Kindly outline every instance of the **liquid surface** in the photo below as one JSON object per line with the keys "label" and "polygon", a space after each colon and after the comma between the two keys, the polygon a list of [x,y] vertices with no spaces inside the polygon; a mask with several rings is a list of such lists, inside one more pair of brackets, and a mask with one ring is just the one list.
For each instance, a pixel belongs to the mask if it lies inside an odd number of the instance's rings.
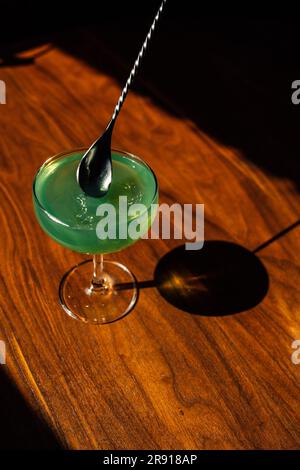
{"label": "liquid surface", "polygon": [[119,196],[127,196],[128,207],[135,203],[143,204],[149,208],[155,193],[156,182],[152,172],[148,167],[133,158],[112,153],[113,175],[112,183],[108,192],[103,198],[94,198],[87,195],[83,192],[77,181],[76,175],[77,167],[84,152],[78,152],[55,160],[44,166],[37,176],[35,186],[36,196],[44,211],[35,203],[36,212],[39,222],[47,233],[58,242],[75,250],[90,253],[116,251],[133,242],[129,240],[99,240],[96,236],[96,226],[100,219],[95,213],[100,204],[109,203],[115,207],[116,213],[116,225],[118,224],[119,210]]}

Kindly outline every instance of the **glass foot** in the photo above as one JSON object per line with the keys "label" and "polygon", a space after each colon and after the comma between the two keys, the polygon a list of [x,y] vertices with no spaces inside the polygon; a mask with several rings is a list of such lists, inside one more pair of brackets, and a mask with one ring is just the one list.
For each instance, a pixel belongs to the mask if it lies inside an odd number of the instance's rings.
{"label": "glass foot", "polygon": [[87,323],[98,324],[103,324],[112,322],[122,317],[130,312],[136,303],[138,294],[137,284],[136,279],[127,267],[115,261],[103,261],[103,272],[98,282],[92,281],[93,260],[86,260],[72,268],[65,274],[61,281],[59,289],[59,295],[60,303],[65,312],[73,318],[80,320]]}

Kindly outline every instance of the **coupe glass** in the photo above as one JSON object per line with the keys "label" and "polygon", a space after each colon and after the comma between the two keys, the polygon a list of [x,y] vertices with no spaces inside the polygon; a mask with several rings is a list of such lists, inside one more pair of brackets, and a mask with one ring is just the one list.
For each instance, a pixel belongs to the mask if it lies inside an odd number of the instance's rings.
{"label": "coupe glass", "polygon": [[[43,230],[58,243],[77,252],[93,255],[92,259],[88,259],[71,268],[62,278],[59,288],[59,298],[61,306],[71,317],[94,324],[100,324],[112,322],[127,314],[135,305],[137,298],[137,285],[136,278],[127,267],[118,262],[104,259],[102,255],[119,251],[132,244],[146,233],[154,218],[158,200],[158,187],[155,175],[149,166],[138,157],[124,151],[112,150],[113,178],[111,186],[107,194],[100,198],[93,198],[85,194],[77,183],[76,174],[78,164],[86,149],[75,149],[52,157],[46,161],[36,173],[33,184],[33,201],[36,217]],[[108,204],[115,212],[114,223],[106,227],[111,235],[107,238],[103,238],[103,232],[100,240],[98,231],[100,220],[103,228],[107,213],[105,209]],[[119,196],[126,197],[128,213],[133,209],[129,217],[125,218],[124,206],[119,206]],[[133,236],[129,229],[131,222],[138,228],[138,236]],[[139,204],[144,210],[135,211],[135,204]]]}

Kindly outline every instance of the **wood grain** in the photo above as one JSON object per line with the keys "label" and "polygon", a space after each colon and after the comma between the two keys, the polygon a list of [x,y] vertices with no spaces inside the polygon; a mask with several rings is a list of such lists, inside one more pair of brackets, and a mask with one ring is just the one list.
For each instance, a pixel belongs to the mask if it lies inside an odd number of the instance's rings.
{"label": "wood grain", "polygon": [[[59,246],[41,231],[32,211],[31,186],[34,173],[47,157],[64,150],[88,145],[106,124],[121,89],[117,80],[106,72],[108,58],[102,50],[103,68],[96,68],[55,46],[31,65],[20,67],[1,67],[0,77],[7,85],[7,104],[0,107],[1,204],[0,209],[2,241],[0,245],[0,338],[7,342],[7,363],[0,371],[10,378],[33,411],[44,421],[63,447],[77,449],[243,449],[264,448],[296,449],[300,446],[299,367],[291,363],[291,342],[300,338],[299,228],[258,253],[267,270],[270,284],[268,293],[259,305],[247,311],[228,316],[206,316],[189,314],[168,303],[155,287],[141,289],[138,304],[131,314],[114,324],[97,327],[82,324],[67,317],[58,304],[58,284],[65,271],[83,258]],[[115,130],[113,146],[141,155],[152,167],[159,179],[161,202],[205,203],[205,239],[230,241],[251,250],[298,219],[299,195],[291,182],[273,177],[247,161],[238,150],[224,146],[203,132],[192,123],[159,107],[149,96],[139,95],[133,91],[129,95]],[[133,270],[140,282],[152,280],[156,266],[162,257],[182,241],[144,240],[114,256]],[[81,47],[83,38],[74,36],[73,43]]]}

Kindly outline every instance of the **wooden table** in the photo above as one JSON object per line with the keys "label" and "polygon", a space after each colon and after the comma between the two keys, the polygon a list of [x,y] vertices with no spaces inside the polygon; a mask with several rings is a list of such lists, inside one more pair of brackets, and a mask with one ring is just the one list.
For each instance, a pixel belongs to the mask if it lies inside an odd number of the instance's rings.
{"label": "wooden table", "polygon": [[[0,367],[1,387],[0,421],[6,419],[6,445],[14,447],[59,447],[75,449],[294,449],[300,446],[299,367],[291,362],[292,342],[300,337],[300,229],[295,228],[257,252],[257,258],[250,252],[299,219],[299,192],[291,180],[270,174],[246,158],[243,152],[225,145],[208,135],[192,122],[160,105],[153,94],[130,93],[115,130],[113,146],[139,154],[154,168],[160,184],[160,202],[205,203],[205,240],[210,241],[194,259],[200,270],[213,259],[213,271],[207,279],[192,286],[196,306],[177,308],[176,303],[189,281],[184,270],[180,290],[171,298],[159,285],[140,289],[139,301],[132,313],[120,321],[100,327],[83,324],[68,317],[58,305],[58,286],[63,273],[84,257],[61,247],[43,233],[34,217],[31,196],[33,174],[46,158],[63,150],[88,145],[106,124],[118,96],[120,85],[114,75],[107,72],[113,62],[118,69],[119,63],[98,43],[100,68],[55,44],[32,64],[0,67],[0,79],[5,80],[7,89],[7,104],[0,105],[1,217],[0,274],[0,338],[7,343],[7,364]],[[133,270],[140,282],[153,280],[154,272],[160,272],[164,255],[171,256],[169,276],[184,263],[184,254],[172,258],[173,249],[184,242],[176,240],[144,240],[114,256]],[[230,246],[237,255],[238,274],[227,297],[222,288],[222,280],[233,273],[228,269]],[[228,300],[223,312],[218,303],[210,310],[210,298],[215,295]],[[80,34],[72,38],[73,48],[85,48],[88,40]],[[251,263],[239,266],[239,249]],[[249,307],[238,308],[249,290]],[[266,283],[256,299],[255,293],[260,282]],[[208,303],[202,303],[201,291]]]}

